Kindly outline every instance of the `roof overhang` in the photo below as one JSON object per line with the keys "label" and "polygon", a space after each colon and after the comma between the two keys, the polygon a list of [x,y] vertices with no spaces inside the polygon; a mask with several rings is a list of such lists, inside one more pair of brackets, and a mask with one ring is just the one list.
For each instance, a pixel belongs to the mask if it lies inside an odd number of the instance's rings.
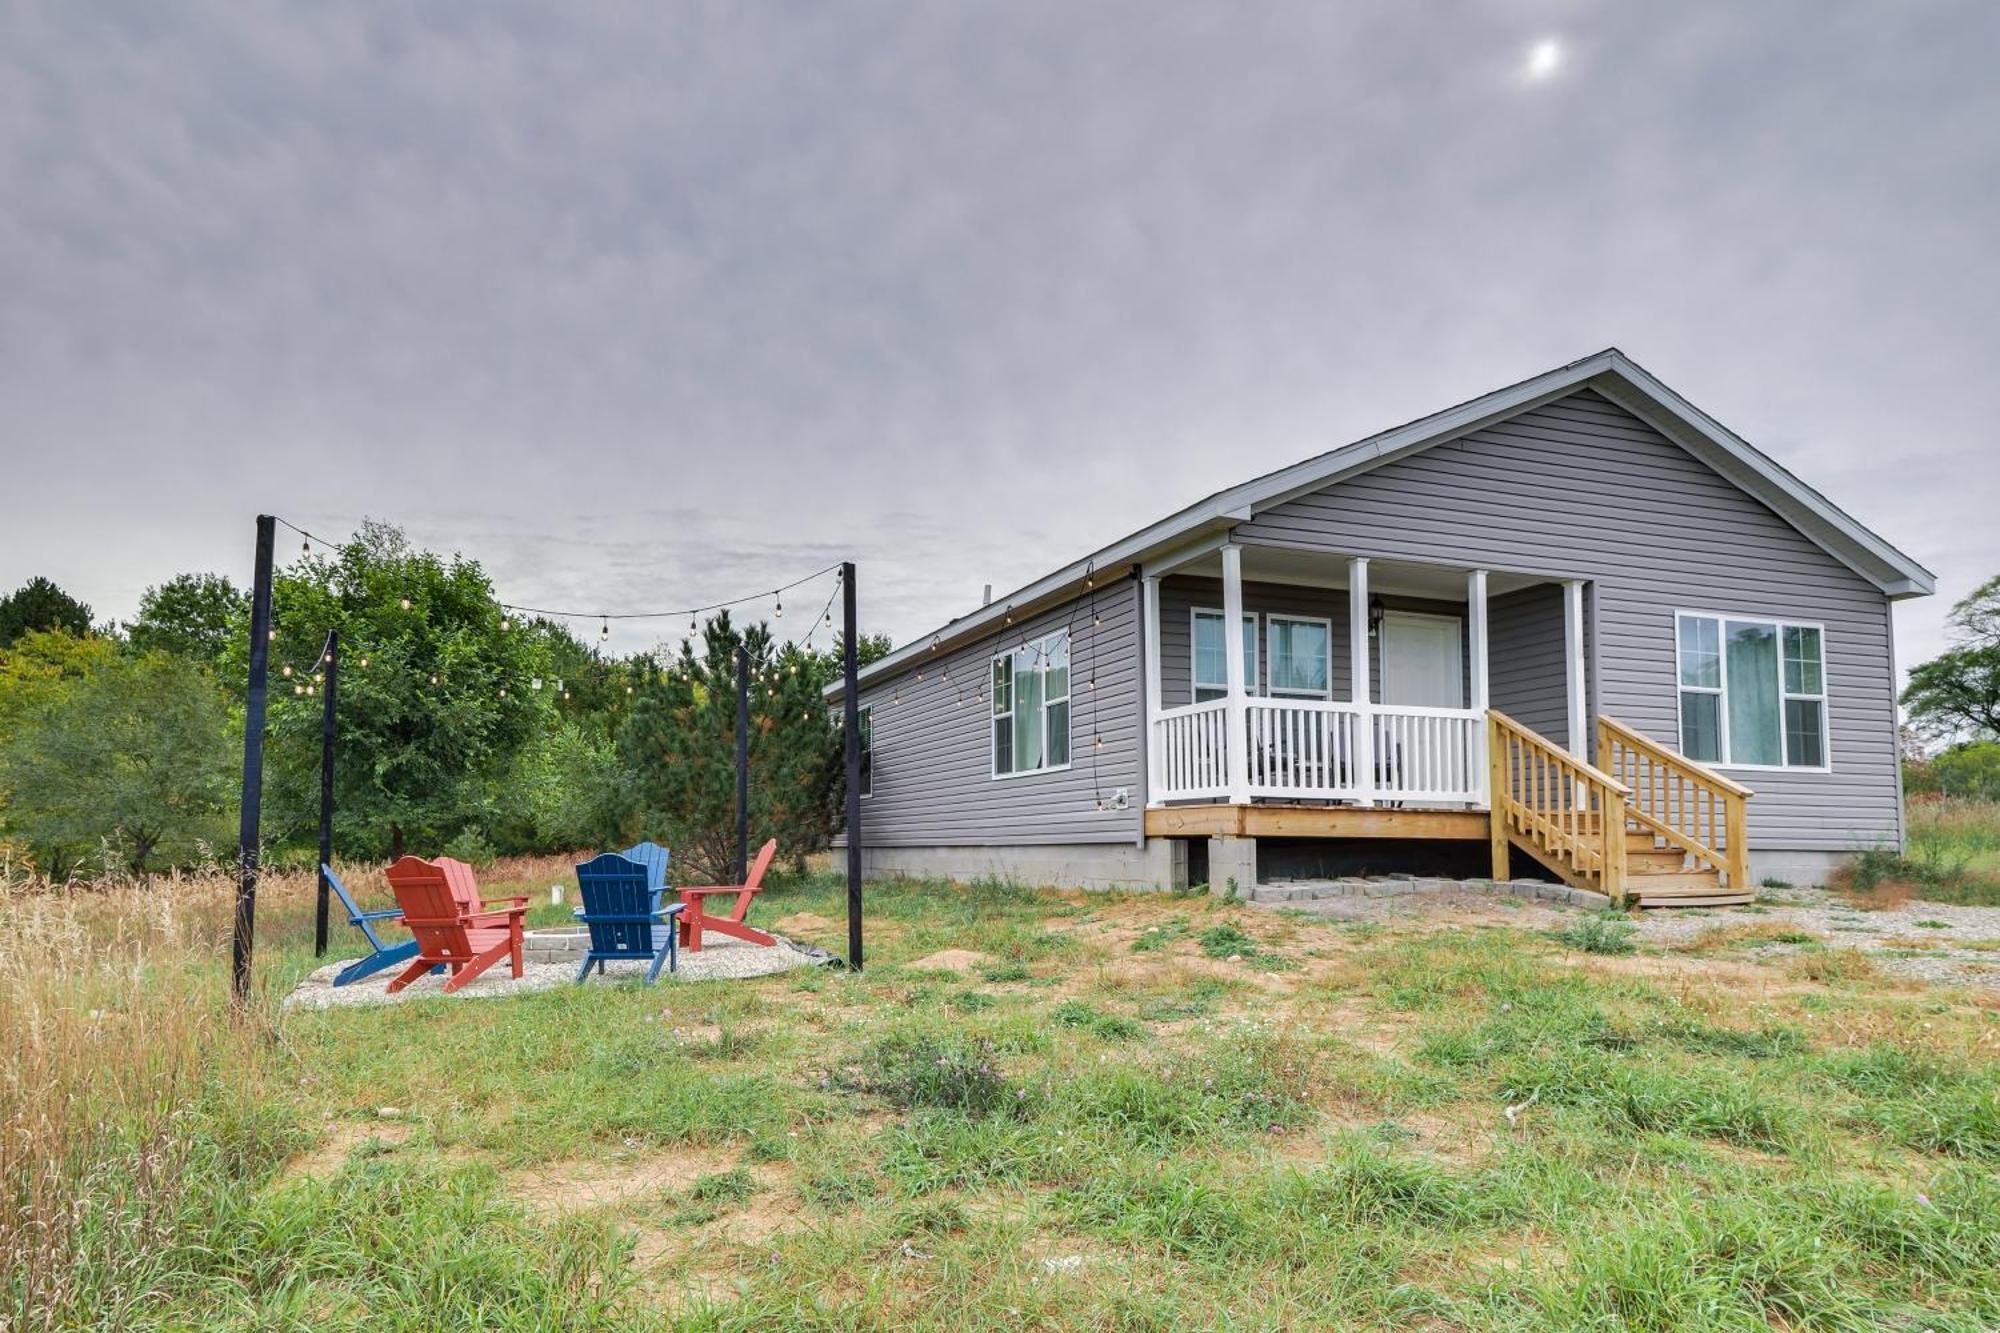
{"label": "roof overhang", "polygon": [[[1934,592],[1934,575],[1616,349],[1611,348],[1499,390],[1221,491],[1017,590],[872,663],[859,674],[861,684],[890,676],[930,655],[947,651],[1096,585],[1209,548],[1238,523],[1299,496],[1384,465],[1588,387],[1652,425],[1789,522],[1804,535],[1895,600]],[[838,698],[842,686],[833,684],[826,697]]]}

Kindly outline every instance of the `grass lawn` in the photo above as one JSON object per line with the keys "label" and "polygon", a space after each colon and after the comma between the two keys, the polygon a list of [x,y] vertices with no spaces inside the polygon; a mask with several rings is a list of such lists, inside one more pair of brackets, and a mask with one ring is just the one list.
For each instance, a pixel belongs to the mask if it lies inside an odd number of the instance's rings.
{"label": "grass lawn", "polygon": [[[1871,970],[1745,957],[1723,937],[1667,952],[1606,945],[1607,931],[1531,932],[1500,906],[1478,921],[1343,926],[1201,898],[1064,894],[918,883],[871,888],[868,972],[815,969],[745,982],[642,987],[629,981],[512,997],[280,1014],[268,998],[243,1021],[223,1012],[225,887],[193,884],[154,893],[0,899],[0,1115],[4,1113],[1,1316],[137,1329],[740,1328],[1985,1328],[2000,1320],[2000,1099],[1995,996],[1890,984]],[[274,994],[311,966],[305,880],[274,885],[263,908],[260,968]],[[840,952],[840,888],[809,877],[767,891],[758,918]],[[523,892],[558,878],[538,867],[516,872]],[[90,1199],[73,1221],[58,1216],[82,1181]]]}

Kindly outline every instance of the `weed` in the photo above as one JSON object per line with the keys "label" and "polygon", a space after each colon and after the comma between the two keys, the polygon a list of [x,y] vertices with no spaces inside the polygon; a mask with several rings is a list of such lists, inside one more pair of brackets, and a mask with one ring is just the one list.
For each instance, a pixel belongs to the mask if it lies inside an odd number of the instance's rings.
{"label": "weed", "polygon": [[689,1190],[689,1196],[698,1201],[716,1203],[745,1203],[755,1191],[755,1183],[748,1170],[738,1167],[727,1171],[699,1176]]}
{"label": "weed", "polygon": [[1621,920],[1603,915],[1592,915],[1579,918],[1558,931],[1556,937],[1567,946],[1587,953],[1617,955],[1629,954],[1635,951],[1636,928]]}
{"label": "weed", "polygon": [[995,1066],[996,1051],[991,1041],[972,1041],[956,1036],[925,1035],[892,1037],[876,1044],[863,1058],[865,1088],[904,1108],[930,1107],[956,1110],[980,1117],[1016,1107],[1016,1090]]}
{"label": "weed", "polygon": [[1120,1016],[1104,1014],[1079,1001],[1062,1002],[1050,1011],[1049,1018],[1063,1027],[1083,1029],[1104,1040],[1111,1041],[1124,1041],[1134,1039],[1144,1031],[1136,1021]]}

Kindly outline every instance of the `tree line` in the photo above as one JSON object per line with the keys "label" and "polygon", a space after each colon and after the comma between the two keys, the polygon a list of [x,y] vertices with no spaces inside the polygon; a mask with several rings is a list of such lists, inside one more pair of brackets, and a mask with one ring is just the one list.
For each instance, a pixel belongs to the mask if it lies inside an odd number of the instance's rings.
{"label": "tree line", "polygon": [[[838,821],[842,790],[840,721],[821,696],[838,671],[838,640],[821,625],[813,647],[778,640],[769,624],[739,624],[720,611],[696,635],[649,653],[609,656],[554,619],[510,616],[477,561],[422,550],[392,525],[368,523],[334,552],[309,551],[274,571],[263,809],[267,859],[310,864],[317,850],[325,636],[338,633],[334,849],[339,857],[384,859],[408,851],[482,862],[500,854],[573,851],[653,838],[668,844],[691,876],[721,880],[734,858],[736,651],[752,661],[749,816],[754,840],[775,836],[791,856],[824,847]],[[0,601],[0,854],[11,867],[61,880],[221,863],[233,857],[249,647],[249,595],[225,577],[197,572],[149,588],[131,622],[94,624],[90,609],[40,577]],[[887,652],[887,640],[863,638],[862,661]]]}

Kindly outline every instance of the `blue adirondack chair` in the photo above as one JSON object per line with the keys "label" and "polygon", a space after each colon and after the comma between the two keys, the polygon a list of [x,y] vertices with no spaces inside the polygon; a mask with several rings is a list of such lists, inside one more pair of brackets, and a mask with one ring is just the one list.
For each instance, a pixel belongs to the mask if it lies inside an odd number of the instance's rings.
{"label": "blue adirondack chair", "polygon": [[667,882],[667,873],[670,856],[670,850],[654,841],[642,840],[619,854],[630,860],[638,862],[647,867],[650,886],[657,891],[664,890]]}
{"label": "blue adirondack chair", "polygon": [[384,942],[374,928],[374,922],[402,916],[401,907],[364,912],[329,865],[321,864],[321,872],[347,912],[350,924],[360,929],[373,950],[371,954],[352,963],[337,974],[332,984],[336,987],[343,986],[414,958],[418,950],[417,940],[412,939],[391,945]]}
{"label": "blue adirondack chair", "polygon": [[[583,905],[573,915],[589,929],[590,945],[575,980],[581,985],[594,962],[602,975],[604,961],[650,959],[647,984],[655,982],[663,963],[677,971],[677,934],[674,918],[684,907],[678,902],[662,907],[659,889],[647,864],[620,853],[605,853],[575,867]],[[666,853],[660,848],[662,865]]]}

